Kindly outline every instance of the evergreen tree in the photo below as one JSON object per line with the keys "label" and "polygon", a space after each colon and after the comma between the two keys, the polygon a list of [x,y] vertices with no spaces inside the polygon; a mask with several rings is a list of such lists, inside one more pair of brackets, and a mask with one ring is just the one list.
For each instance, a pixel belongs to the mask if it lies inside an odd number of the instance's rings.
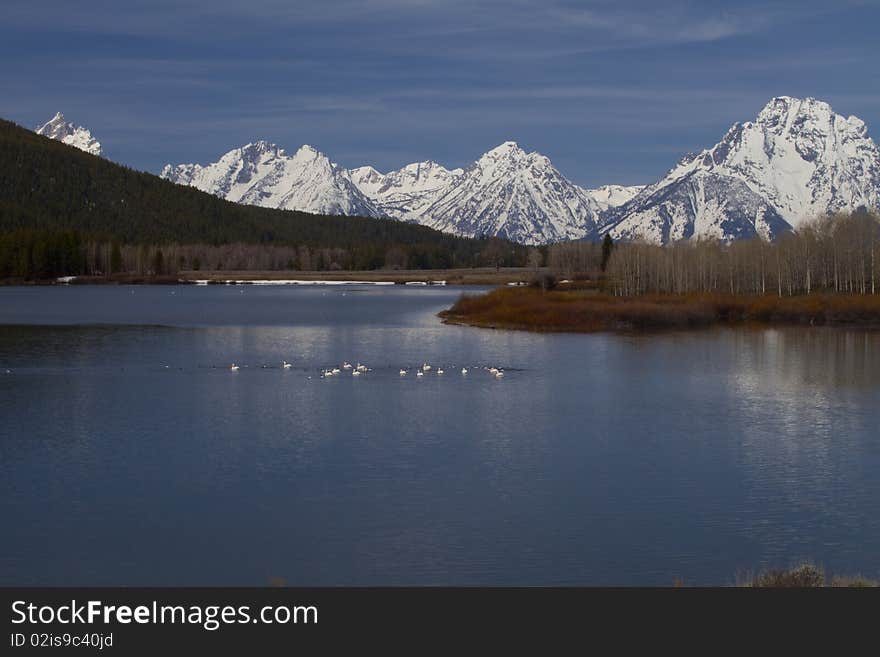
{"label": "evergreen tree", "polygon": [[164,258],[163,253],[161,249],[157,249],[154,254],[152,259],[151,266],[152,271],[154,275],[159,276],[163,275],[164,271]]}
{"label": "evergreen tree", "polygon": [[614,243],[609,233],[606,233],[602,245],[601,271],[605,273],[614,247]]}

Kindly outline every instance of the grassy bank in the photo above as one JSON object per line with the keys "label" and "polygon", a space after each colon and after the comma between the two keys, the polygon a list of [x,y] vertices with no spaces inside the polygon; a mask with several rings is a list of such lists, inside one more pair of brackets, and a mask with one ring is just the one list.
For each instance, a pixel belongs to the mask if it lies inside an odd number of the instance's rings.
{"label": "grassy bank", "polygon": [[647,295],[632,297],[611,296],[594,290],[563,290],[543,291],[534,287],[499,288],[483,295],[465,295],[451,308],[440,314],[446,322],[493,328],[564,332],[591,332],[613,330],[640,330],[709,327],[715,325],[764,324],[806,325],[810,326],[841,325],[880,326],[880,295],[850,295],[816,294],[792,297],[712,295],[706,294],[682,295]]}

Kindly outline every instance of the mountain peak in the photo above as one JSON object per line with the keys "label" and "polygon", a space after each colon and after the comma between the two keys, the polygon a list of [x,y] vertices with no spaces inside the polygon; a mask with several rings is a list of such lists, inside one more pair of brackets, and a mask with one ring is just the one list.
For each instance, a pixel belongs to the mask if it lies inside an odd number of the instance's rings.
{"label": "mountain peak", "polygon": [[258,141],[230,151],[216,162],[206,165],[188,165],[166,166],[162,171],[162,177],[177,183],[191,186],[234,202],[281,209],[298,210],[323,214],[339,214],[377,217],[382,215],[373,203],[357,189],[345,171],[340,169],[325,156],[309,145],[301,146],[294,155],[289,155],[275,145],[265,141]]}
{"label": "mountain peak", "polygon": [[419,222],[437,229],[461,235],[497,235],[520,243],[543,244],[586,237],[595,227],[600,205],[587,192],[571,182],[555,169],[547,158],[537,152],[525,153],[515,141],[506,141],[487,152],[475,163],[450,180],[449,186],[428,206],[420,213]]}
{"label": "mountain peak", "polygon": [[404,166],[403,169],[408,170],[412,170],[431,169],[440,166],[442,166],[431,160],[423,160],[425,161],[415,162]]}
{"label": "mountain peak", "polygon": [[516,141],[509,140],[502,143],[485,153],[486,156],[500,156],[524,152],[519,146]]}
{"label": "mountain peak", "polygon": [[356,174],[368,176],[379,176],[384,175],[371,165],[365,165],[350,170],[350,174]]}
{"label": "mountain peak", "polygon": [[531,157],[539,154],[528,154],[514,141],[506,141],[484,153],[473,165],[487,173],[503,174],[511,168],[520,169],[527,167],[531,164]]}
{"label": "mountain peak", "polygon": [[811,117],[818,120],[829,121],[836,115],[828,103],[811,97],[801,98],[786,96],[779,96],[770,100],[759,113],[755,122],[759,125],[771,127],[776,127],[784,124],[787,128],[799,117]]}
{"label": "mountain peak", "polygon": [[258,141],[249,143],[242,147],[239,151],[244,152],[262,154],[267,152],[280,150],[277,145],[265,140],[258,140]]}
{"label": "mountain peak", "polygon": [[867,128],[859,118],[837,115],[827,102],[808,97],[777,96],[768,102],[753,121],[735,123],[718,143],[696,155],[685,158],[664,177],[619,208],[607,214],[603,229],[614,237],[642,237],[661,242],[698,236],[730,239],[759,235],[768,239],[818,217],[862,206],[873,208],[880,206],[880,150],[867,134]]}
{"label": "mountain peak", "polygon": [[50,120],[37,128],[35,132],[41,135],[61,142],[97,156],[102,155],[101,143],[94,139],[88,129],[67,122],[62,112],[58,111]]}

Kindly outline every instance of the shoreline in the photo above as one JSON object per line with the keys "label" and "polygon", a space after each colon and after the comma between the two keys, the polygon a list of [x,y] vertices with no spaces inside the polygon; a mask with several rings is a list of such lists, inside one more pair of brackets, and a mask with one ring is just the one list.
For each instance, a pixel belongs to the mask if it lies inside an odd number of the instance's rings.
{"label": "shoreline", "polygon": [[344,285],[348,284],[391,285],[418,285],[519,286],[526,285],[535,275],[534,268],[459,268],[455,269],[411,270],[327,271],[182,271],[174,275],[151,276],[132,274],[116,274],[105,276],[69,276],[39,280],[8,279],[0,280],[0,285],[233,285]]}

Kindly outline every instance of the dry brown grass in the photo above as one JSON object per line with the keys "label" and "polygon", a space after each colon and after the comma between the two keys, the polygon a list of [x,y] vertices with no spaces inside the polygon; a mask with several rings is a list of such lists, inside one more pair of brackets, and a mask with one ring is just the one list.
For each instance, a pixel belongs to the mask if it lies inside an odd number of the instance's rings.
{"label": "dry brown grass", "polygon": [[756,588],[817,588],[825,586],[826,579],[823,571],[812,564],[804,564],[787,570],[771,570],[754,577],[747,585]]}
{"label": "dry brown grass", "polygon": [[877,581],[872,580],[859,575],[854,576],[842,577],[832,577],[830,585],[831,587],[842,588],[874,588],[880,586]]}
{"label": "dry brown grass", "polygon": [[769,570],[746,578],[741,578],[738,582],[738,586],[757,588],[815,588],[828,587],[851,588],[873,588],[878,586],[877,582],[861,576],[842,577],[838,576],[829,576],[819,567],[811,563],[805,563],[788,569]]}
{"label": "dry brown grass", "polygon": [[548,331],[588,332],[606,330],[631,330],[704,327],[713,325],[753,323],[764,324],[836,325],[880,325],[880,296],[819,294],[791,297],[699,294],[683,295],[646,295],[634,297],[618,297],[601,293],[593,289],[557,290],[543,292],[538,288],[500,288],[479,296],[464,295],[453,307],[440,314],[447,322],[487,327]]}

